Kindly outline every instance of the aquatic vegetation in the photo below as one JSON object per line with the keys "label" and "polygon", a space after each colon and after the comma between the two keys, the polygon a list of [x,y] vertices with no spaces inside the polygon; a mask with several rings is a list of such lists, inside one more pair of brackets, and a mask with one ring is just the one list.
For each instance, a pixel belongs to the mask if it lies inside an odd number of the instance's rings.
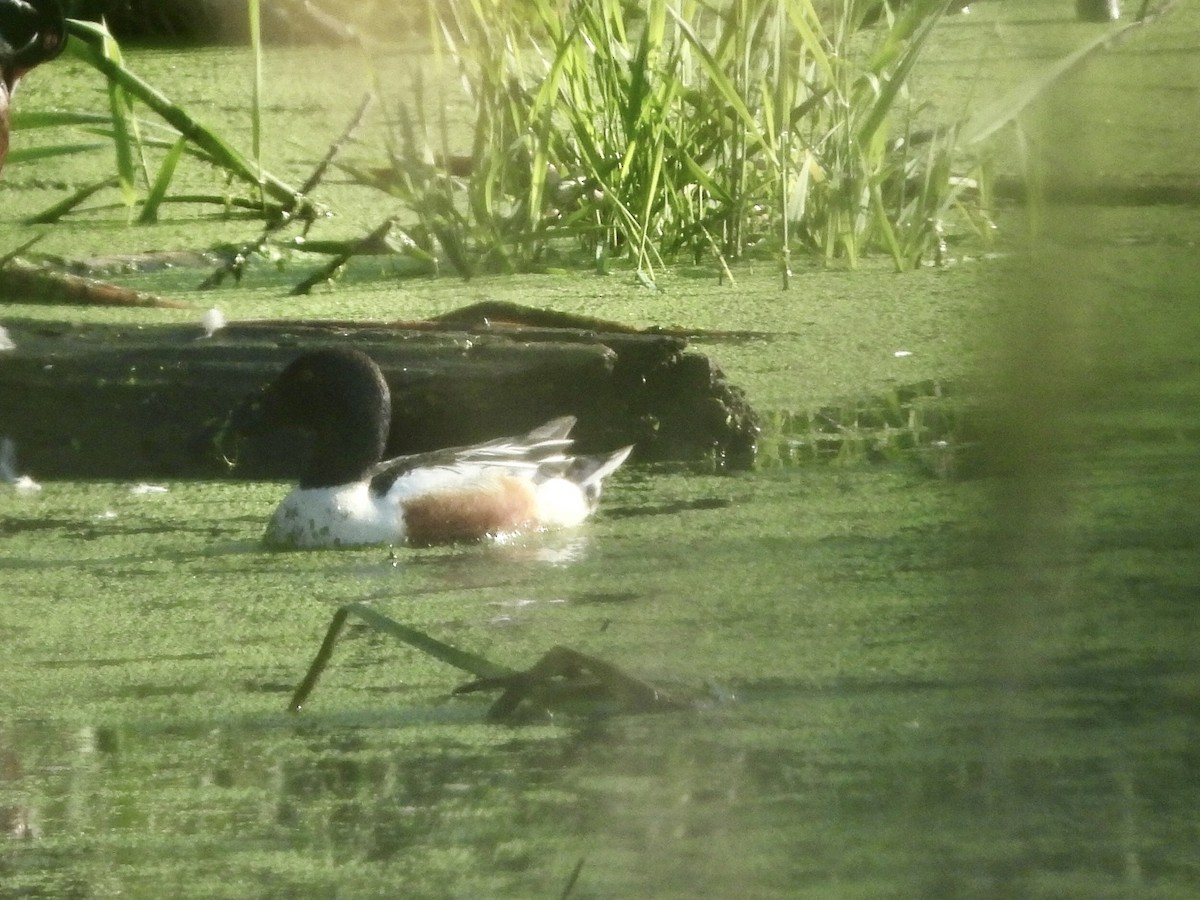
{"label": "aquatic vegetation", "polygon": [[937,244],[940,221],[961,198],[961,183],[951,178],[952,139],[900,140],[911,107],[906,78],[947,5],[943,0],[920,0],[869,25],[880,4],[849,3],[819,8],[808,0],[742,0],[717,7],[659,0],[637,9],[616,1],[560,6],[538,1],[523,8],[455,0],[440,5],[433,42],[438,85],[452,66],[467,87],[475,119],[470,148],[455,146],[446,135],[447,97],[414,71],[411,100],[402,102],[387,165],[350,169],[359,179],[395,193],[418,217],[411,236],[428,252],[436,248],[463,275],[481,267],[524,270],[543,263],[557,240],[572,238],[601,269],[610,258],[627,257],[647,281],[665,260],[715,258],[723,267],[750,254],[778,258],[786,273],[792,250],[852,264],[865,253],[883,249],[901,270],[917,264]]}
{"label": "aquatic vegetation", "polygon": [[[479,269],[525,270],[545,264],[569,237],[600,270],[617,257],[629,261],[647,284],[664,261],[714,259],[731,280],[730,263],[750,257],[778,260],[786,287],[792,252],[852,266],[866,254],[885,253],[899,272],[942,257],[950,230],[987,240],[991,230],[988,175],[979,147],[1090,54],[1116,40],[1118,33],[1100,35],[1029,81],[1003,103],[973,112],[965,123],[941,122],[932,130],[914,124],[925,107],[909,89],[909,76],[945,12],[963,5],[939,0],[823,4],[805,0],[738,0],[721,4],[658,0],[638,7],[615,0],[593,3],[488,4],[472,0],[448,0],[437,7],[433,77],[414,71],[410,97],[402,100],[386,162],[347,171],[400,197],[418,219],[410,235],[423,250],[441,257],[463,276]],[[465,85],[475,120],[469,149],[449,137],[448,68]],[[1145,9],[1123,32],[1159,16]]]}
{"label": "aquatic vegetation", "polygon": [[777,439],[776,443],[764,442],[763,465],[791,465],[821,461],[843,463],[912,461],[936,477],[950,477],[974,470],[976,450],[972,437],[979,413],[955,394],[951,386],[936,379],[897,387],[886,392],[805,411],[780,412],[772,416],[767,428]]}
{"label": "aquatic vegetation", "polygon": [[[879,4],[844,4],[820,11],[808,0],[743,0],[720,8],[658,0],[639,11],[615,1],[559,7],[543,2],[516,7],[451,0],[434,9],[432,64],[415,70],[391,124],[388,147],[368,146],[363,162],[334,160],[364,111],[304,186],[288,185],[264,170],[259,162],[261,47],[256,39],[251,103],[254,149],[247,155],[128,69],[116,42],[101,24],[72,22],[75,51],[109,82],[110,117],[68,112],[28,119],[26,126],[72,125],[112,139],[117,170],[34,217],[53,222],[102,191],[118,186],[124,204],[143,222],[155,221],[164,202],[199,201],[264,217],[269,227],[246,253],[259,252],[281,222],[311,223],[321,212],[308,196],[331,164],[398,199],[403,209],[367,237],[333,247],[335,262],[304,285],[330,278],[347,258],[385,243],[389,252],[412,257],[416,271],[528,271],[561,256],[590,259],[598,269],[627,259],[647,285],[667,259],[715,259],[730,279],[729,264],[750,255],[779,259],[785,276],[793,250],[853,264],[862,254],[883,248],[901,270],[920,262],[940,240],[941,219],[960,198],[962,183],[951,178],[952,139],[896,140],[899,113],[910,107],[906,79],[947,2],[920,0],[870,26]],[[185,156],[216,166],[244,192],[179,196],[171,185]],[[474,122],[468,132],[450,121],[448,84],[464,83]],[[147,122],[134,111],[142,106],[157,117]],[[65,146],[45,152],[78,152],[87,147]]]}
{"label": "aquatic vegetation", "polygon": [[[290,248],[331,257],[295,288],[299,294],[333,278],[355,255],[386,254],[405,261],[398,274],[538,271],[558,265],[631,268],[640,283],[654,287],[666,262],[714,262],[728,281],[739,259],[772,260],[787,287],[793,253],[848,267],[870,254],[885,254],[898,271],[942,261],[948,238],[968,235],[987,242],[992,230],[987,143],[1087,58],[1163,14],[1170,4],[1145,5],[1138,20],[1095,36],[995,102],[967,110],[960,122],[934,120],[908,81],[950,1],[819,3],[808,0],[744,0],[713,6],[692,0],[656,0],[642,8],[619,2],[496,4],[446,0],[430,12],[428,50],[415,55],[408,80],[377,77],[381,103],[365,100],[302,185],[290,185],[263,169],[260,158],[263,63],[257,29],[251,29],[255,66],[248,99],[253,135],[248,154],[128,69],[114,40],[100,24],[71,22],[72,50],[108,80],[111,113],[30,113],[22,127],[70,126],[112,141],[116,170],[32,218],[54,222],[102,191],[119,188],[123,202],[141,223],[155,221],[164,203],[203,203],[265,220],[261,236],[240,246],[204,286],[214,286],[258,255],[278,260]],[[310,196],[335,167],[355,182],[396,199],[395,209],[359,237],[309,241],[308,232],[324,211]],[[177,168],[189,157],[225,173],[230,189],[202,196],[175,188]],[[385,133],[359,140],[356,132],[369,115],[382,115]],[[99,149],[78,143],[36,149],[43,156]],[[285,244],[277,232],[295,222],[302,236]]]}

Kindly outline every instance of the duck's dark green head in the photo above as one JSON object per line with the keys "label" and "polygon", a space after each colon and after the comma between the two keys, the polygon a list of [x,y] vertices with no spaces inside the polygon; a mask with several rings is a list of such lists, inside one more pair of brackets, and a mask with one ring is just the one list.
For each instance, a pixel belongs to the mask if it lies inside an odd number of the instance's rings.
{"label": "duck's dark green head", "polygon": [[368,356],[348,346],[306,352],[291,363],[269,386],[246,400],[230,419],[233,432],[249,436],[285,429],[297,429],[314,436],[310,462],[299,483],[304,487],[324,487],[345,484],[364,478],[369,468],[381,459],[387,441],[391,412],[390,392],[381,372]]}

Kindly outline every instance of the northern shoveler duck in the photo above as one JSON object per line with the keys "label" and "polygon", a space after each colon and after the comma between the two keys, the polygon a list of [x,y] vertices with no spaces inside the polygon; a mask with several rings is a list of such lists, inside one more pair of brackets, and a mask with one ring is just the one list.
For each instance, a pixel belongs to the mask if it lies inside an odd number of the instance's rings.
{"label": "northern shoveler duck", "polygon": [[58,0],[0,0],[0,170],[4,167],[9,145],[9,109],[12,95],[21,77],[34,67],[57,56],[65,48],[67,37],[64,15]]}
{"label": "northern shoveler duck", "polygon": [[232,429],[245,435],[281,427],[299,428],[314,434],[313,453],[298,484],[276,509],[266,530],[265,543],[278,548],[322,548],[404,543],[429,544],[478,539],[540,529],[578,525],[596,509],[603,481],[629,456],[632,446],[601,456],[570,456],[572,417],[555,418],[525,435],[383,460],[391,413],[390,391],[378,366],[365,354],[348,346],[305,353],[290,364],[276,380],[242,406],[233,416]]}

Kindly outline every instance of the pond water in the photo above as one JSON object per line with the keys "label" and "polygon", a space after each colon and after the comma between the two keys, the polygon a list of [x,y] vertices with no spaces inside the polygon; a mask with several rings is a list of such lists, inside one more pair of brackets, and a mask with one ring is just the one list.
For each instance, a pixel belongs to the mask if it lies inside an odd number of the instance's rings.
{"label": "pond water", "polygon": [[[1003,559],[1042,554],[1024,579],[990,571],[989,484],[938,481],[902,468],[798,468],[727,477],[634,468],[615,481],[602,516],[579,532],[456,549],[269,554],[255,543],[278,485],[174,484],[163,494],[112,484],[47,484],[38,495],[4,496],[3,814],[8,837],[0,847],[5,895],[54,897],[557,896],[580,861],[577,896],[1185,896],[1196,888],[1197,728],[1196,429],[1188,435],[1157,436],[1079,461],[1052,485],[1072,502],[1068,540],[1058,529]],[[305,710],[291,717],[283,709],[338,604],[360,600],[445,640],[519,667],[562,642],[649,677],[717,688],[718,700],[693,711],[508,727],[482,723],[485,700],[447,696],[463,675],[363,628],[351,629]]]}
{"label": "pond water", "polygon": [[[236,315],[427,315],[486,295],[645,324],[756,331],[753,341],[699,340],[771,415],[934,375],[969,382],[984,476],[939,480],[911,460],[879,465],[768,466],[727,476],[675,467],[628,466],[611,481],[599,517],[576,531],[456,548],[269,554],[257,541],[284,484],[46,482],[38,492],[0,491],[0,898],[493,897],[1194,897],[1200,894],[1200,381],[1200,215],[1188,207],[1141,210],[1048,210],[1033,250],[898,278],[879,270],[802,273],[785,301],[768,273],[742,272],[736,291],[673,272],[659,296],[628,285],[560,275],[511,280],[346,286],[331,297],[285,300],[277,282],[219,299]],[[593,654],[641,676],[712,695],[693,711],[488,725],[486,697],[450,695],[463,673],[354,624],[302,713],[285,708],[339,605],[365,601],[392,618],[509,666],[526,667],[559,643]],[[132,246],[148,232],[111,228],[51,235],[49,242]],[[173,322],[188,311],[87,311],[77,317]],[[4,316],[46,315],[45,310],[10,304]],[[13,202],[35,206],[19,176]]]}
{"label": "pond water", "polygon": [[[1147,237],[1145,215],[1112,213],[1067,254],[1074,264],[1065,287],[1063,257],[1050,252],[988,268],[1003,320],[1025,325],[998,345],[984,433],[994,477],[939,481],[915,464],[775,467],[729,476],[633,465],[615,477],[599,517],[578,531],[449,549],[278,554],[262,551],[257,538],[284,485],[47,483],[40,492],[0,494],[4,591],[0,763],[0,897],[552,896],[607,897],[1061,897],[1194,896],[1200,885],[1197,849],[1200,544],[1200,315],[1195,223],[1180,215],[1169,241]],[[283,711],[338,605],[363,600],[393,618],[504,664],[523,668],[558,643],[594,654],[648,678],[710,690],[714,698],[693,711],[507,725],[485,724],[486,699],[449,696],[463,674],[360,626],[352,627],[302,713]]]}

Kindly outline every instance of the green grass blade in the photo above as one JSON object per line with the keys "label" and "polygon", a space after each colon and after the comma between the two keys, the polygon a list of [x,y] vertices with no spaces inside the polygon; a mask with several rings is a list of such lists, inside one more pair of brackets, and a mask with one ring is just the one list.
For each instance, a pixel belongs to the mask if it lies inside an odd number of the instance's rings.
{"label": "green grass blade", "polygon": [[751,112],[744,99],[713,54],[697,34],[691,25],[681,17],[674,7],[667,7],[674,18],[679,31],[687,40],[701,61],[706,74],[712,86],[720,95],[742,124],[746,132],[753,136],[755,140],[771,158],[774,164],[774,149],[766,139],[756,118]]}
{"label": "green grass blade", "polygon": [[[904,33],[908,32],[908,22],[921,21],[919,26],[898,55],[898,60],[890,70],[874,69],[874,73],[882,79],[882,85],[866,117],[856,130],[856,138],[863,146],[871,142],[894,107],[898,96],[919,56],[920,52],[948,5],[948,0],[933,0],[933,2],[920,2],[909,10],[908,16],[904,17],[905,27],[897,26]],[[922,12],[926,18],[919,19]]]}
{"label": "green grass blade", "polygon": [[834,68],[826,51],[824,42],[810,23],[821,21],[811,3],[807,0],[793,0],[793,2],[784,2],[783,6],[795,32],[799,36],[801,45],[817,66],[822,81],[827,84],[834,84],[836,79]]}
{"label": "green grass blade", "polygon": [[8,158],[9,163],[17,164],[34,160],[61,157],[100,150],[109,145],[101,143],[76,143],[72,144],[62,144],[19,148],[10,152]]}
{"label": "green grass blade", "polygon": [[263,188],[261,178],[262,170],[262,99],[263,77],[263,59],[261,35],[261,16],[259,0],[247,0],[248,22],[253,64],[251,118],[252,130],[252,157],[259,174],[259,192],[262,196]]}
{"label": "green grass blade", "polygon": [[185,151],[188,142],[181,136],[172,147],[161,164],[158,174],[147,196],[139,219],[139,223],[146,224],[156,222],[158,218],[158,210],[166,195],[177,166]]}
{"label": "green grass blade", "polygon": [[110,176],[78,190],[69,197],[24,220],[24,224],[50,224],[56,222],[92,196],[104,189],[115,186],[119,183],[117,176]]}
{"label": "green grass blade", "polygon": [[[119,189],[126,207],[131,209],[136,202],[136,191],[134,157],[134,145],[137,135],[137,129],[133,122],[131,101],[119,83],[109,80],[107,84],[111,119],[114,136],[113,144]],[[118,66],[122,65],[120,49],[114,39],[105,31],[96,47],[91,48],[107,62]],[[78,55],[86,55],[88,48],[79,49],[79,42],[70,42],[67,47]]]}
{"label": "green grass blade", "polygon": [[877,73],[883,72],[892,66],[899,57],[907,51],[911,40],[930,24],[942,18],[949,7],[949,0],[916,0],[899,13],[893,25],[887,32],[882,42],[875,48],[867,65],[868,70]]}
{"label": "green grass blade", "polygon": [[99,124],[107,125],[111,123],[111,116],[98,113],[72,111],[45,110],[41,111],[26,111],[14,112],[11,117],[12,130],[24,130],[40,128],[77,126]]}
{"label": "green grass blade", "polygon": [[105,57],[93,44],[104,41],[107,31],[94,23],[71,20],[68,25],[70,34],[77,39],[67,45],[82,59],[137,100],[143,103],[190,141],[210,156],[214,162],[235,177],[252,185],[262,183],[269,196],[307,214],[318,215],[320,210],[293,188],[255,165],[213,131],[201,123],[185,110],[124,66]]}

